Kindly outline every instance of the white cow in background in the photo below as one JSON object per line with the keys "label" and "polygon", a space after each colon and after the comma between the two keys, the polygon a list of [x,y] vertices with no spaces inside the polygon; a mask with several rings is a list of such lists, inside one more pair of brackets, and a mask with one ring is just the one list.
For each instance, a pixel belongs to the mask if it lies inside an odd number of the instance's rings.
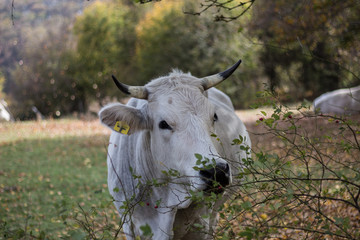
{"label": "white cow in background", "polygon": [[12,115],[10,113],[8,109],[7,104],[5,101],[6,100],[1,99],[0,102],[0,121],[13,121]]}
{"label": "white cow in background", "polygon": [[344,89],[339,89],[331,92],[325,93],[320,96],[314,100],[314,107],[315,111],[319,111],[322,113],[326,113],[343,114],[347,115],[360,113],[360,86]]}
{"label": "white cow in background", "polygon": [[[232,104],[228,96],[213,87],[221,82],[232,74],[241,62],[241,60],[229,69],[221,73],[199,79],[190,74],[174,71],[167,76],[158,78],[141,87],[128,86],[119,82],[113,77],[116,84],[120,90],[132,96],[127,105],[117,103],[106,106],[99,112],[101,122],[113,130],[108,149],[108,187],[124,223],[123,230],[129,240],[142,235],[141,226],[150,226],[155,240],[168,239],[212,239],[213,228],[216,224],[216,210],[227,198],[221,198],[210,207],[206,203],[199,204],[191,201],[191,193],[203,191],[206,196],[212,192],[219,195],[224,194],[224,187],[232,183],[232,176],[242,170],[241,160],[248,157],[250,151],[240,150],[240,146],[232,145],[232,140],[241,136],[245,139],[243,144],[250,147],[250,140],[244,125],[236,115]],[[200,156],[209,159],[212,164],[211,168],[205,168],[197,162]],[[204,226],[201,232],[192,230],[193,223],[200,224]],[[205,215],[211,216],[209,218],[201,219]]]}

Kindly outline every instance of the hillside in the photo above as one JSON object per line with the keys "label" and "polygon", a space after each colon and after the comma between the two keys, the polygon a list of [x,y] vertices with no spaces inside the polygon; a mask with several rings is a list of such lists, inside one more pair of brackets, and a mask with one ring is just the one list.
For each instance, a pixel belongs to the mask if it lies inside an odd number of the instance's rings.
{"label": "hillside", "polygon": [[0,5],[0,70],[4,75],[6,80],[4,92],[8,92],[11,85],[11,80],[10,73],[17,65],[22,64],[22,60],[23,52],[32,45],[32,42],[37,42],[46,36],[50,32],[54,32],[60,29],[63,31],[70,31],[69,27],[65,28],[61,26],[70,26],[77,15],[81,13],[84,8],[92,2],[87,1],[57,0],[15,0],[12,9],[12,0],[1,0]]}

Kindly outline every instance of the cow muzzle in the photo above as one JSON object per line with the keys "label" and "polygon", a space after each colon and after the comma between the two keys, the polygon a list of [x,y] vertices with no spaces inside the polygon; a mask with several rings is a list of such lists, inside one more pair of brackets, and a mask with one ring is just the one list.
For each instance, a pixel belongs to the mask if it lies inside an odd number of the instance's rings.
{"label": "cow muzzle", "polygon": [[205,182],[207,186],[206,185],[205,191],[209,192],[220,193],[224,192],[224,187],[225,187],[230,184],[230,168],[228,164],[226,163],[217,163],[215,167],[213,168],[200,170],[200,176]]}

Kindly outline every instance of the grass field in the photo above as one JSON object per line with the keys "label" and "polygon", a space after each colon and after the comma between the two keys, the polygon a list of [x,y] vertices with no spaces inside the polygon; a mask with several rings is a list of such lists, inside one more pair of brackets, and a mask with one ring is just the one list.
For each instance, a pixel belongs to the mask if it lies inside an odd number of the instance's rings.
{"label": "grass field", "polygon": [[56,121],[6,123],[1,123],[0,128],[0,222],[2,231],[8,232],[10,237],[17,232],[21,235],[21,230],[28,233],[32,231],[37,236],[41,234],[51,238],[58,238],[69,234],[61,218],[64,205],[79,205],[88,208],[102,201],[110,200],[107,189],[106,151],[109,132],[96,121],[86,122],[75,120],[62,120]]}

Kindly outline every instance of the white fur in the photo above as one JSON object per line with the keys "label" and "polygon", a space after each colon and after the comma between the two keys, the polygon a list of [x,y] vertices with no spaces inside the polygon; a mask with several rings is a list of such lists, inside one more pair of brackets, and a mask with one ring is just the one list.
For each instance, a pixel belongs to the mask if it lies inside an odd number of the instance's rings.
{"label": "white fur", "polygon": [[314,100],[314,110],[318,109],[320,112],[324,113],[347,114],[353,114],[360,113],[360,86],[356,86],[358,87],[343,89],[339,89],[331,92],[325,93],[320,96]]}
{"label": "white fur", "polygon": [[0,121],[4,120],[5,121],[9,121],[11,120],[11,116],[9,112],[7,111],[6,107],[7,105],[5,101],[3,100],[1,100],[0,103]]}
{"label": "white fur", "polygon": [[[207,186],[194,168],[196,164],[196,153],[220,163],[228,162],[231,166],[233,174],[241,170],[241,159],[247,156],[245,152],[240,151],[238,147],[231,145],[232,140],[240,135],[247,137],[246,143],[250,146],[250,140],[244,125],[235,114],[231,103],[228,97],[220,91],[213,88],[204,93],[198,79],[189,75],[176,71],[167,76],[152,81],[145,86],[149,92],[148,100],[131,99],[126,106],[121,104],[113,104],[102,109],[99,114],[101,122],[112,129],[116,121],[125,121],[130,125],[131,135],[122,135],[116,132],[111,133],[108,151],[108,182],[109,190],[115,201],[116,206],[124,222],[124,230],[129,240],[142,235],[140,227],[146,224],[150,226],[154,234],[153,239],[211,239],[212,229],[216,223],[216,214],[215,207],[225,200],[220,201],[211,208],[196,205],[189,200],[190,191],[201,191]],[[189,232],[190,226],[195,222],[205,224],[205,230],[208,234]],[[179,172],[180,177],[167,177],[162,171],[173,169]],[[158,128],[159,122],[164,120],[171,126],[172,130]],[[164,186],[150,186],[143,183],[155,179]],[[130,200],[130,212],[122,208],[124,201]],[[221,139],[221,143],[209,135],[214,132]],[[213,118],[215,111],[219,118],[218,122],[213,123]],[[204,221],[200,216],[210,214],[210,218]],[[135,180],[133,174],[142,177]],[[138,202],[149,203],[143,206]],[[113,191],[116,187],[119,191]],[[138,185],[139,181],[144,184]],[[160,204],[155,208],[156,203]]]}

